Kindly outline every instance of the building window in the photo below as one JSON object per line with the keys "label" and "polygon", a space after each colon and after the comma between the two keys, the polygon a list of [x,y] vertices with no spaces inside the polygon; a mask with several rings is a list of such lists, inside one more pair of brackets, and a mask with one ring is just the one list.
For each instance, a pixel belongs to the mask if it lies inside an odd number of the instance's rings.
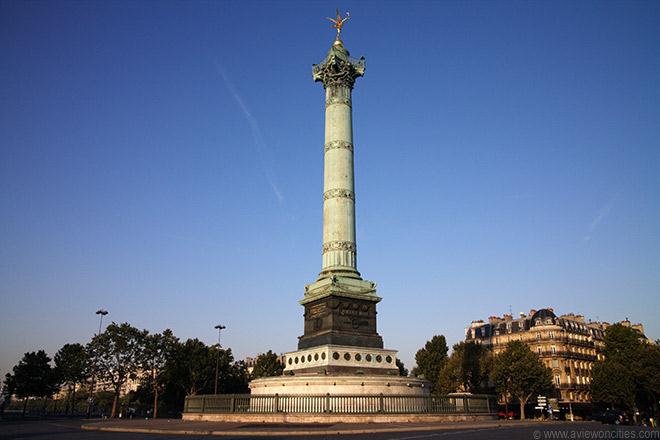
{"label": "building window", "polygon": [[542,352],[542,348],[543,347],[539,346],[537,348],[537,353],[540,355]]}
{"label": "building window", "polygon": [[558,368],[559,366],[559,361],[557,359],[553,359],[552,362],[552,367],[554,368]]}
{"label": "building window", "polygon": [[541,332],[536,332],[536,340],[539,341],[541,340]]}
{"label": "building window", "polygon": [[558,387],[561,383],[561,380],[559,375],[555,375],[555,382]]}
{"label": "building window", "polygon": [[551,352],[554,354],[556,354],[556,346],[552,345],[554,346],[551,346]]}
{"label": "building window", "polygon": [[554,339],[554,333],[553,331],[549,331],[548,334],[550,339]]}

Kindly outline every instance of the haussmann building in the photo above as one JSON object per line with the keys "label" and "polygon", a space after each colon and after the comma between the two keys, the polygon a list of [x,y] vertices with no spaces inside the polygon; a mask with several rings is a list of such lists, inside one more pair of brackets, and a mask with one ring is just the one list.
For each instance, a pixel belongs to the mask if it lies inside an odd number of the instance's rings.
{"label": "haussmann building", "polygon": [[[491,316],[486,323],[482,320],[473,321],[466,331],[466,342],[475,342],[491,348],[495,356],[505,350],[508,342],[516,340],[526,342],[552,372],[556,395],[551,397],[556,399],[562,409],[576,413],[591,410],[590,384],[592,379],[592,371],[595,361],[603,359],[604,335],[609,323],[588,321],[582,315],[570,313],[558,317],[551,307],[538,310],[531,310],[528,315],[521,313],[516,319],[509,313],[501,317]],[[640,333],[640,338],[647,340],[642,324],[633,324],[627,319],[620,324],[635,329]]]}

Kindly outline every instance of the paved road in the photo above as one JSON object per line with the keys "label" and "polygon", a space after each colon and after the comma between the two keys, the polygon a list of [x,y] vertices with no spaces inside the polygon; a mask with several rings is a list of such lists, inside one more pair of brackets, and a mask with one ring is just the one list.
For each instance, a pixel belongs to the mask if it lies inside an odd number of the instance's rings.
{"label": "paved road", "polygon": [[[344,438],[354,440],[366,438],[376,440],[507,440],[543,440],[559,438],[628,439],[660,439],[660,431],[634,427],[617,427],[592,423],[577,423],[555,422],[518,426],[514,423],[504,424],[500,427],[480,428],[478,424],[465,424],[462,429],[455,429],[431,431],[384,433],[366,435],[340,436]],[[0,439],[5,440],[16,439],[53,440],[102,440],[106,439],[129,440],[177,440],[209,439],[209,436],[190,436],[163,434],[118,433],[94,431],[84,431],[80,429],[81,420],[56,420],[0,422]],[[286,438],[312,440],[318,440],[339,437],[335,434],[309,436],[285,436],[271,437],[282,439]],[[242,439],[255,438],[263,439],[265,437],[243,437],[239,436],[230,438]]]}

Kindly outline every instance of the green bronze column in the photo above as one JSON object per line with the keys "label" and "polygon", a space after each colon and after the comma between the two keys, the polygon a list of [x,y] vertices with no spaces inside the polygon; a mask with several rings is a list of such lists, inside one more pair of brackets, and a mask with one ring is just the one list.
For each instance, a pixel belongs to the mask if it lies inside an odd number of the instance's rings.
{"label": "green bronze column", "polygon": [[[322,268],[317,281],[306,286],[304,298],[300,302],[305,308],[305,328],[298,345],[299,349],[324,346],[347,346],[383,349],[382,337],[377,333],[376,304],[381,300],[376,294],[376,283],[362,279],[356,264],[356,234],[352,115],[352,92],[356,79],[364,75],[365,67],[365,58],[351,59],[337,32],[337,38],[321,63],[313,66],[313,79],[322,83],[325,90],[325,123]],[[331,19],[339,31],[344,21],[338,15],[336,20]]]}
{"label": "green bronze column", "polygon": [[330,277],[336,275],[359,279],[360,275],[357,269],[357,253],[355,227],[355,205],[352,122],[352,91],[356,79],[364,74],[365,67],[364,58],[357,60],[350,59],[349,52],[345,49],[341,40],[337,39],[329,51],[324,61],[313,67],[313,80],[322,82],[325,90],[325,116],[323,222],[322,270],[318,279]]}

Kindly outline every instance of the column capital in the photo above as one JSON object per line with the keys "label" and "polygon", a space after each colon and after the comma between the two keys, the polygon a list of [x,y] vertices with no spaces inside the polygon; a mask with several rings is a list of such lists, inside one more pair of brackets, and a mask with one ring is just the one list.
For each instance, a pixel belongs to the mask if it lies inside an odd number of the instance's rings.
{"label": "column capital", "polygon": [[365,71],[365,60],[363,56],[358,60],[351,58],[348,51],[341,45],[337,45],[331,47],[324,61],[319,64],[313,64],[313,77],[316,82],[322,82],[325,88],[340,86],[344,86],[352,89],[357,78],[363,76]]}

